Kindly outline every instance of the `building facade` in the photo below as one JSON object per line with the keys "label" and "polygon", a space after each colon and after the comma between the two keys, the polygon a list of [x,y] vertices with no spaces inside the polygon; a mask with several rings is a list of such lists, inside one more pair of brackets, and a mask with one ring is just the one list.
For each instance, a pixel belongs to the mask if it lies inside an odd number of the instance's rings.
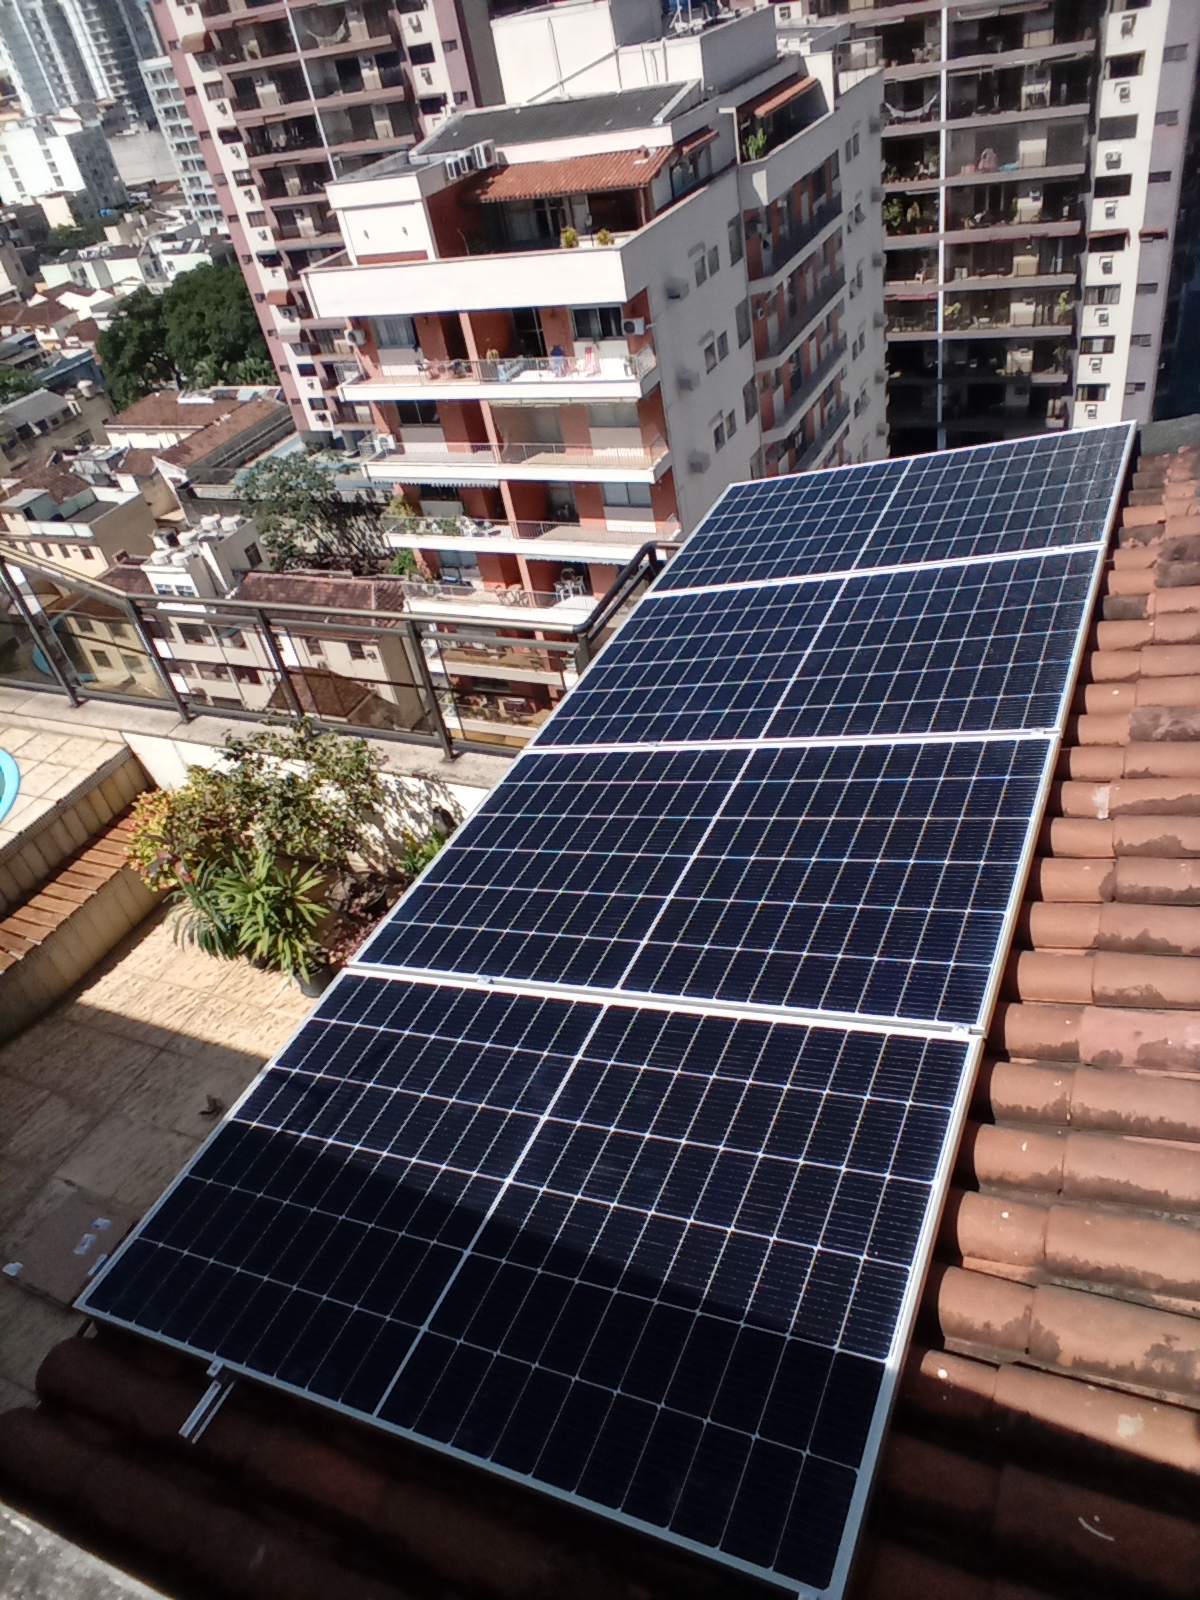
{"label": "building facade", "polygon": [[186,100],[168,56],[158,55],[142,61],[141,70],[155,119],[168,147],[187,208],[193,220],[206,232],[229,233],[217,192],[202,153],[197,131],[188,112]]}
{"label": "building facade", "polygon": [[605,532],[634,542],[687,535],[730,481],[883,455],[882,234],[878,219],[879,77],[874,74],[839,94],[830,65],[777,56],[772,12],[765,10],[661,42],[666,52],[618,47],[623,87],[606,93],[470,112],[456,118],[413,151],[329,188],[347,256],[305,273],[306,299],[320,317],[347,318],[362,370],[336,386],[342,427],[366,431],[352,477],[398,496],[407,510],[511,532],[565,525],[582,538]]}
{"label": "building facade", "polygon": [[952,4],[862,4],[855,0],[808,0],[776,7],[782,34],[818,24],[836,27],[842,62],[882,64],[885,80],[883,166],[891,449],[897,454],[1152,414],[1200,27],[1200,8],[1189,0],[957,0]]}
{"label": "building facade", "polygon": [[110,101],[131,121],[151,121],[150,101],[138,65],[141,59],[156,53],[158,47],[148,18],[139,0],[4,0],[0,5],[0,36],[19,98],[28,115],[54,114],[89,102]]}
{"label": "building facade", "polygon": [[53,116],[23,118],[0,123],[0,199],[6,205],[20,206],[34,201],[46,208],[49,201],[56,200],[60,203],[52,218],[55,224],[123,208],[127,195],[99,121],[72,111]]}
{"label": "building facade", "polygon": [[315,318],[304,300],[301,273],[343,248],[336,217],[326,198],[325,187],[385,155],[408,148],[457,108],[494,95],[496,80],[485,6],[445,0],[282,0],[254,10],[228,0],[154,0],[153,15],[165,45],[298,428],[313,435],[331,428],[330,392],[311,359],[288,337],[297,321],[305,326],[306,342],[331,355],[337,350],[345,323]]}

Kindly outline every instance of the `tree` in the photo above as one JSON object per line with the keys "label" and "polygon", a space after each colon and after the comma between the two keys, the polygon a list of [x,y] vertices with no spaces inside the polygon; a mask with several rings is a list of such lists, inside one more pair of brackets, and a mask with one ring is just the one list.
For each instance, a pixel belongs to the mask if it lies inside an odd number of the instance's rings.
{"label": "tree", "polygon": [[143,287],[120,303],[111,323],[97,342],[100,359],[114,403],[121,410],[151,391],[180,381],[197,388],[226,383],[271,383],[276,377],[240,270],[226,265],[203,265],[179,276],[159,297]]}
{"label": "tree", "polygon": [[166,321],[166,349],[172,361],[189,382],[199,385],[237,381],[232,375],[249,360],[269,365],[269,357],[243,277],[237,267],[207,263],[177,277],[162,296]]}
{"label": "tree", "polygon": [[170,385],[179,379],[179,373],[167,349],[167,328],[165,298],[153,295],[148,289],[140,288],[119,303],[109,327],[99,335],[97,349],[108,389],[118,410],[123,410],[154,389]]}
{"label": "tree", "polygon": [[101,241],[105,236],[105,224],[97,219],[71,225],[61,225],[51,228],[46,238],[44,250],[47,255],[56,255],[67,250],[84,248]]}
{"label": "tree", "polygon": [[36,381],[27,374],[10,367],[0,367],[0,403],[28,394],[38,387]]}
{"label": "tree", "polygon": [[346,570],[358,575],[379,571],[389,554],[381,529],[379,506],[363,501],[346,499],[338,492],[331,467],[321,464],[315,453],[272,456],[250,469],[241,483],[241,495],[251,505],[266,549],[279,571],[301,567]]}

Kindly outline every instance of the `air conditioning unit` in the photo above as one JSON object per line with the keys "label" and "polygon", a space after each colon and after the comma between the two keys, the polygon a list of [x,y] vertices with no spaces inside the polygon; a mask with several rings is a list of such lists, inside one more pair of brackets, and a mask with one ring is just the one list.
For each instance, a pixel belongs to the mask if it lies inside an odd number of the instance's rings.
{"label": "air conditioning unit", "polygon": [[1128,84],[1123,83],[1118,86],[1117,96],[1120,102],[1128,103],[1131,98],[1131,90]]}
{"label": "air conditioning unit", "polygon": [[373,441],[375,454],[380,455],[392,452],[395,448],[395,437],[389,433],[380,433],[375,435]]}
{"label": "air conditioning unit", "polygon": [[692,450],[688,457],[688,466],[690,471],[697,474],[707,471],[710,465],[710,458],[707,452],[699,450]]}
{"label": "air conditioning unit", "polygon": [[1096,320],[1098,325],[1108,327],[1110,319],[1108,311],[1102,309],[1097,312]]}
{"label": "air conditioning unit", "polygon": [[1105,169],[1111,171],[1119,169],[1121,165],[1121,153],[1114,151],[1110,151],[1105,153]]}
{"label": "air conditioning unit", "polygon": [[1085,414],[1089,420],[1098,420],[1098,406],[1091,404],[1085,407]]}
{"label": "air conditioning unit", "polygon": [[680,368],[676,374],[677,387],[682,391],[691,391],[699,385],[699,375],[694,369],[686,368]]}
{"label": "air conditioning unit", "polygon": [[870,192],[870,196],[872,203],[880,203],[883,198],[883,192],[881,186],[872,186]]}
{"label": "air conditioning unit", "polygon": [[1100,257],[1100,266],[1102,274],[1111,275],[1114,269],[1114,258],[1111,256]]}
{"label": "air conditioning unit", "polygon": [[671,278],[667,280],[664,287],[666,295],[669,300],[681,300],[687,297],[689,286],[686,279]]}
{"label": "air conditioning unit", "polygon": [[886,326],[886,315],[881,311],[876,311],[873,316],[873,325],[880,330]]}
{"label": "air conditioning unit", "polygon": [[622,335],[627,336],[642,336],[645,332],[645,318],[632,317],[622,319]]}
{"label": "air conditioning unit", "polygon": [[477,170],[484,170],[496,164],[496,148],[493,140],[484,140],[474,145],[470,152]]}
{"label": "air conditioning unit", "polygon": [[1117,201],[1110,201],[1105,204],[1104,211],[1105,218],[1110,220],[1116,218],[1118,209]]}
{"label": "air conditioning unit", "polygon": [[345,338],[349,344],[359,347],[365,346],[367,342],[367,334],[364,330],[355,328],[349,328],[346,332]]}
{"label": "air conditioning unit", "polygon": [[1090,371],[1097,373],[1102,372],[1102,359],[1098,357],[1094,357],[1090,359]]}
{"label": "air conditioning unit", "polygon": [[872,253],[871,260],[872,267],[878,269],[883,267],[884,263],[884,257],[883,252],[877,251]]}

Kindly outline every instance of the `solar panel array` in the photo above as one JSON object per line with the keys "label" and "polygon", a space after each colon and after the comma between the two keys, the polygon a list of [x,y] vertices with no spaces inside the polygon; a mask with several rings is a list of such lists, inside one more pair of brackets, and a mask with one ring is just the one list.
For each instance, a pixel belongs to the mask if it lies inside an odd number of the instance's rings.
{"label": "solar panel array", "polygon": [[1131,435],[1125,426],[731,488],[544,728],[83,1296],[80,1306],[808,1596],[842,1593],[1058,738]]}

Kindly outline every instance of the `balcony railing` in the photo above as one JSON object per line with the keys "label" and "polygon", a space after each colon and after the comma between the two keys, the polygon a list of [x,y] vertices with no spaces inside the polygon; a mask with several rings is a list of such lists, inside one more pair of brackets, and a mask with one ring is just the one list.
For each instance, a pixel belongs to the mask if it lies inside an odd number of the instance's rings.
{"label": "balcony railing", "polygon": [[454,383],[531,385],[575,379],[609,381],[638,380],[657,366],[656,352],[648,346],[624,356],[587,355],[534,358],[522,356],[480,360],[454,359],[425,359],[415,354],[411,362],[383,361],[377,374],[361,373],[347,382],[347,389],[359,384],[398,384],[436,387]]}
{"label": "balcony railing", "polygon": [[790,261],[833,220],[842,213],[843,203],[840,190],[817,208],[807,222],[799,225],[773,245],[767,235],[762,236],[762,268],[758,274],[752,274],[752,278],[764,278],[772,276]]}
{"label": "balcony railing", "polygon": [[539,466],[556,469],[573,466],[583,469],[621,468],[638,471],[651,471],[667,453],[667,442],[660,437],[647,446],[586,446],[554,442],[530,441],[502,443],[498,448],[490,444],[432,439],[397,439],[391,435],[375,433],[363,441],[358,454],[369,462],[382,461],[411,464],[415,468],[445,466],[469,467],[473,463],[482,467]]}
{"label": "balcony railing", "polygon": [[768,342],[766,356],[777,356],[788,347],[807,324],[845,287],[845,270],[839,270],[821,283],[812,297],[804,302],[787,322],[781,325],[772,339]]}
{"label": "balcony railing", "polygon": [[677,517],[669,517],[660,522],[611,519],[602,527],[587,527],[574,522],[521,520],[494,522],[474,519],[464,516],[442,518],[415,515],[383,518],[387,535],[400,535],[400,539],[388,538],[395,548],[402,545],[436,550],[460,539],[474,541],[505,537],[524,540],[550,539],[566,542],[627,544],[632,537],[644,542],[654,539],[660,543],[673,544],[682,538],[682,529]]}
{"label": "balcony railing", "polygon": [[815,464],[831,443],[849,416],[850,406],[848,401],[844,401],[828,414],[824,425],[812,442],[797,459],[795,470],[798,472],[806,470]]}
{"label": "balcony railing", "polygon": [[[95,699],[161,707],[188,721],[204,713],[271,723],[307,716],[319,725],[439,748],[449,757],[466,750],[514,753],[543,721],[604,639],[615,616],[662,567],[654,546],[642,546],[602,598],[563,596],[582,603],[554,614],[557,594],[542,604],[496,601],[494,621],[471,613],[478,596],[412,596],[435,601],[436,614],[364,609],[340,602],[309,605],[126,594],[11,548],[0,553],[0,682],[61,695],[74,706]],[[36,603],[18,588],[21,572],[38,574]]]}
{"label": "balcony railing", "polygon": [[847,350],[847,340],[843,335],[821,359],[816,366],[793,391],[784,405],[776,414],[771,427],[763,432],[770,433],[786,425],[811,399],[827,378],[836,368]]}

